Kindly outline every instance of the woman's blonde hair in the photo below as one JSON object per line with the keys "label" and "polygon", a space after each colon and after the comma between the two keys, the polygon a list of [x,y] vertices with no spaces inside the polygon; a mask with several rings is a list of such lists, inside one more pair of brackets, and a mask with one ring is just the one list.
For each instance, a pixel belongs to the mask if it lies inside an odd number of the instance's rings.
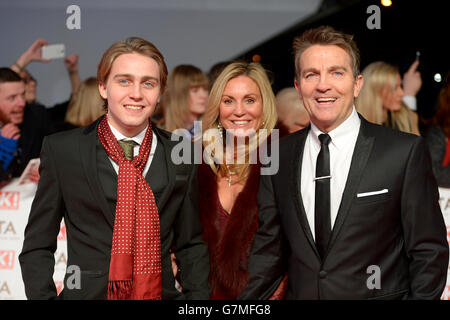
{"label": "woman's blonde hair", "polygon": [[387,63],[379,61],[369,64],[362,72],[364,83],[358,97],[355,102],[357,111],[366,119],[373,123],[387,125],[385,126],[405,132],[418,134],[418,116],[413,112],[403,103],[400,110],[396,111],[390,111],[383,108],[383,92],[387,88],[393,91],[396,89],[397,78],[400,74],[398,68]]}
{"label": "woman's blonde hair", "polygon": [[98,91],[98,83],[96,78],[91,77],[86,79],[81,83],[79,88],[70,101],[66,114],[65,121],[75,126],[79,127],[88,125],[99,117],[104,113],[104,102]]}
{"label": "woman's blonde hair", "polygon": [[[240,76],[246,76],[252,79],[258,86],[261,93],[262,103],[262,115],[261,124],[253,138],[256,141],[255,148],[261,145],[264,140],[264,136],[260,136],[260,129],[266,129],[267,135],[270,135],[271,131],[275,126],[277,120],[276,103],[275,97],[271,87],[271,84],[264,68],[258,63],[235,62],[228,65],[220,74],[215,81],[211,89],[208,103],[207,110],[202,119],[203,143],[205,149],[213,150],[209,156],[208,163],[216,175],[225,176],[229,173],[224,159],[225,151],[225,130],[223,130],[222,139],[216,139],[211,135],[212,129],[221,130],[219,125],[220,113],[220,108],[223,92],[227,84],[230,80]],[[234,172],[238,178],[238,182],[245,181],[249,173],[250,163],[246,161],[244,164],[233,164],[229,165],[230,171]],[[251,147],[253,145],[250,141],[245,150],[245,159],[249,159],[251,154],[255,149]]]}
{"label": "woman's blonde hair", "polygon": [[164,129],[171,132],[178,128],[186,128],[190,112],[189,104],[190,100],[190,95],[189,90],[193,87],[201,86],[208,87],[208,79],[205,73],[198,68],[192,65],[179,65],[172,70],[169,74],[167,82],[167,89],[161,100],[161,104],[164,114]]}

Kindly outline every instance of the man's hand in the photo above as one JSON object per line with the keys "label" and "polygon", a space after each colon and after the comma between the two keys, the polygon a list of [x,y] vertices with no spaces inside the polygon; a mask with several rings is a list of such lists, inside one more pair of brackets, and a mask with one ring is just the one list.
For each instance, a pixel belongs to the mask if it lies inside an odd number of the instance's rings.
{"label": "man's hand", "polygon": [[71,74],[77,72],[78,72],[78,55],[73,54],[68,56],[67,56],[64,61],[66,68],[69,74]]}
{"label": "man's hand", "polygon": [[422,81],[420,73],[417,69],[419,64],[419,61],[415,60],[403,77],[403,87],[405,96],[416,96],[422,85]]}
{"label": "man's hand", "polygon": [[10,68],[20,74],[26,67],[30,62],[35,61],[47,62],[51,60],[47,59],[43,59],[42,56],[42,47],[49,44],[43,39],[41,38],[35,41],[19,58]]}
{"label": "man's hand", "polygon": [[20,138],[21,132],[19,128],[19,127],[12,123],[8,123],[2,127],[1,132],[0,134],[5,138],[7,138],[17,140]]}
{"label": "man's hand", "polygon": [[171,257],[172,269],[174,277],[175,279],[178,273],[178,267],[174,253],[171,253]]}
{"label": "man's hand", "polygon": [[36,61],[47,62],[51,60],[49,59],[43,59],[42,56],[42,47],[48,45],[48,43],[43,39],[37,39],[27,50],[24,54],[30,59],[30,63],[32,61]]}

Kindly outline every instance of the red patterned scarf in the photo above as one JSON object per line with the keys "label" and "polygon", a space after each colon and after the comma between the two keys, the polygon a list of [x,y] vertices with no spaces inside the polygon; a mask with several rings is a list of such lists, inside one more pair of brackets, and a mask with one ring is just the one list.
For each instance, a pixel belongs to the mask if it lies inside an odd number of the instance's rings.
{"label": "red patterned scarf", "polygon": [[105,116],[100,122],[98,128],[98,136],[109,157],[119,165],[117,201],[113,234],[107,300],[130,300],[161,299],[162,289],[160,233],[160,225],[158,211],[153,193],[142,174],[150,152],[152,141],[152,127],[150,122],[138,155],[131,161],[126,159],[123,151],[112,132]]}

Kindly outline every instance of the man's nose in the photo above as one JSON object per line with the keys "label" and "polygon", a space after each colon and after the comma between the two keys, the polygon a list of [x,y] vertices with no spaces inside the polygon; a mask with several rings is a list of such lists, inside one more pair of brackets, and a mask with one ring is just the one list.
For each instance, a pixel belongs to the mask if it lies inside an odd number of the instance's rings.
{"label": "man's nose", "polygon": [[321,76],[319,79],[316,89],[319,91],[323,92],[328,90],[330,89],[330,85],[329,80],[327,76]]}
{"label": "man's nose", "polygon": [[138,83],[137,83],[133,85],[131,90],[130,97],[133,99],[141,99],[142,97],[142,89],[140,84]]}

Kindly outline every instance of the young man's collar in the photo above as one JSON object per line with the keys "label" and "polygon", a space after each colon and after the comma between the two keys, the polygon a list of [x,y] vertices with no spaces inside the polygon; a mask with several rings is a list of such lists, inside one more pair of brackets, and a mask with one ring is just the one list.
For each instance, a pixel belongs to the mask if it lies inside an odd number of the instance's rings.
{"label": "young man's collar", "polygon": [[108,124],[110,127],[113,134],[118,141],[121,140],[132,140],[141,145],[144,139],[148,125],[141,131],[136,135],[133,137],[127,137],[122,134],[117,130],[108,122]]}

